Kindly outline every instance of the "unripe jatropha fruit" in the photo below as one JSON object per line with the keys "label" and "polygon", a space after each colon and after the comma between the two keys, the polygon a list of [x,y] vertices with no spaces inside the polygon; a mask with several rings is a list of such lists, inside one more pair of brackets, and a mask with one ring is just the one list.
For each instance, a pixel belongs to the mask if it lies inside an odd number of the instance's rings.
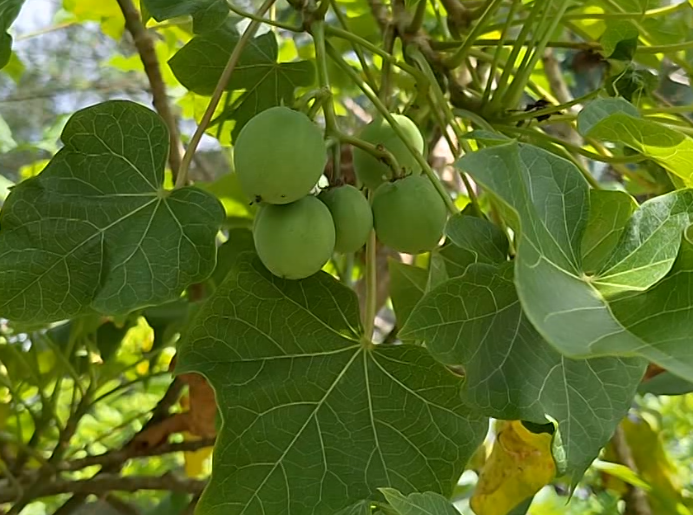
{"label": "unripe jatropha fruit", "polygon": [[432,250],[436,247],[442,236],[447,216],[446,205],[435,188],[426,176],[418,175],[408,177],[381,185],[374,194],[372,207],[377,238],[385,245],[399,252],[414,254]]}
{"label": "unripe jatropha fruit", "polygon": [[285,204],[293,202],[308,194],[316,184],[323,173],[327,158],[327,154],[321,129],[305,115],[285,107],[273,107],[258,114],[247,123],[240,132],[234,146],[234,165],[242,189],[251,200],[275,204]]}
{"label": "unripe jatropha fruit", "polygon": [[[420,166],[405,144],[398,136],[386,119],[379,117],[370,122],[362,131],[358,137],[376,146],[380,145],[394,155],[404,175],[418,174],[422,171]],[[355,147],[353,153],[353,167],[358,178],[367,188],[374,190],[381,184],[395,177],[392,170],[386,163],[379,160],[371,154]],[[416,124],[409,118],[403,115],[393,114],[392,116],[401,128],[407,139],[417,151],[424,152],[424,139]]]}
{"label": "unripe jatropha fruit", "polygon": [[314,196],[306,196],[293,203],[280,205],[263,204],[256,215],[253,231],[255,247],[259,257],[268,270],[278,277],[289,279],[302,279],[317,273],[331,257],[334,251],[335,239],[334,223],[328,208]]}
{"label": "unripe jatropha fruit", "polygon": [[350,184],[325,190],[318,197],[329,209],[334,222],[336,234],[335,251],[341,253],[347,253],[354,252],[363,247],[373,226],[373,219],[371,207],[364,195],[356,188]]}

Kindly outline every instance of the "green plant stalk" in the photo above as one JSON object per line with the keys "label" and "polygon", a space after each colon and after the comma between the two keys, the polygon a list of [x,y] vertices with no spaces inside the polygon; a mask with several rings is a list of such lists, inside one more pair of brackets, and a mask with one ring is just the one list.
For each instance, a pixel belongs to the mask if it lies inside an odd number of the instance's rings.
{"label": "green plant stalk", "polygon": [[513,0],[513,2],[508,13],[508,17],[501,34],[500,43],[496,48],[490,67],[489,73],[489,77],[485,86],[482,98],[482,105],[484,105],[488,102],[496,73],[503,49],[504,44],[512,22],[516,14],[518,7],[521,5],[520,0]]}
{"label": "green plant stalk", "polygon": [[[369,65],[368,64],[360,46],[353,41],[349,41],[352,48],[358,59],[365,76],[368,84],[373,90],[377,90],[377,83]],[[331,0],[332,9],[339,23],[343,30],[348,32],[348,26],[344,15],[338,5],[336,0]]]}
{"label": "green plant stalk", "polygon": [[566,103],[555,105],[529,112],[522,112],[505,118],[508,122],[526,120],[536,118],[543,115],[558,113],[564,110],[585,102],[600,95],[601,90],[596,90]]}
{"label": "green plant stalk", "polygon": [[327,52],[334,62],[348,74],[352,80],[362,91],[391,126],[393,130],[404,144],[431,181],[451,213],[456,214],[459,210],[430,166],[422,154],[418,152],[407,138],[399,125],[389,112],[385,106],[376,95],[372,92],[358,75],[341,57],[331,46],[327,45]]}
{"label": "green plant stalk", "polygon": [[486,29],[495,13],[505,0],[491,0],[486,7],[460,48],[451,56],[445,60],[445,64],[451,68],[455,68],[464,63],[468,52],[474,42]]}
{"label": "green plant stalk", "polygon": [[497,109],[502,101],[506,91],[510,77],[513,72],[514,65],[526,39],[537,17],[541,11],[542,2],[535,2],[535,3],[520,32],[512,49],[509,57],[503,67],[503,71],[499,79],[490,103],[491,110]]}
{"label": "green plant stalk", "polygon": [[[364,314],[363,317],[364,334],[363,336],[365,345],[372,345],[372,341],[375,324],[377,295],[377,261],[376,248],[377,244],[375,230],[371,229],[366,245],[365,266],[366,292]],[[373,196],[373,192],[368,191],[368,200],[372,204]]]}
{"label": "green plant stalk", "polygon": [[[382,64],[380,88],[378,92],[379,99],[389,108],[390,101],[392,72],[392,63],[388,60],[384,60]],[[390,24],[383,30],[383,47],[386,53],[392,55],[394,47],[395,39],[394,25]]]}
{"label": "green plant stalk", "polygon": [[[216,86],[206,110],[189,144],[183,157],[178,175],[176,179],[175,188],[179,188],[183,187],[187,184],[189,168],[198,146],[211,120],[228,83],[240,59],[242,52],[259,27],[261,22],[253,18],[236,44]],[[257,11],[257,16],[262,16],[269,10],[276,0],[266,0]]]}
{"label": "green plant stalk", "polygon": [[316,63],[318,75],[318,82],[320,87],[325,93],[327,97],[325,102],[322,104],[326,125],[326,135],[330,136],[338,132],[339,130],[335,113],[333,100],[327,68],[327,61],[325,49],[325,42],[324,21],[321,19],[311,22],[310,30],[313,37],[316,55]]}
{"label": "green plant stalk", "polygon": [[341,145],[341,141],[337,139],[334,146],[332,148],[332,164],[333,168],[332,175],[332,182],[337,183],[341,180],[341,154],[342,150]]}
{"label": "green plant stalk", "polygon": [[546,20],[550,20],[549,25],[538,45],[534,49],[531,58],[525,67],[520,72],[519,77],[516,76],[505,95],[504,101],[504,105],[509,106],[516,106],[519,102],[522,94],[526,86],[537,63],[542,56],[546,46],[546,44],[560,22],[561,18],[571,3],[565,1],[561,3],[555,16],[546,16]]}
{"label": "green plant stalk", "polygon": [[[472,150],[464,138],[465,134],[461,129],[449,104],[446,100],[443,92],[435,78],[428,62],[425,57],[417,47],[411,45],[406,48],[407,55],[420,67],[422,71],[428,78],[431,85],[430,92],[430,102],[433,107],[432,111],[435,116],[442,112],[445,119],[438,122],[440,125],[451,152],[455,158],[459,157],[462,148],[467,153]],[[476,213],[481,216],[482,211],[475,193],[468,178],[464,172],[460,172],[461,177],[467,191],[468,196]],[[446,129],[449,125],[455,134],[458,144],[456,147],[451,140]]]}
{"label": "green plant stalk", "polygon": [[377,159],[385,162],[394,173],[396,177],[401,175],[401,168],[394,155],[386,149],[377,147],[377,146],[363,140],[354,136],[339,132],[333,136],[341,142],[345,143],[369,153]]}
{"label": "green plant stalk", "polygon": [[[228,0],[226,3],[231,11],[241,17],[262,23],[285,30],[298,33],[306,31],[303,27],[280,22],[270,18],[265,18],[256,14],[243,10],[236,6],[234,2]],[[158,28],[157,24],[154,28]]]}
{"label": "green plant stalk", "polygon": [[[652,18],[670,15],[679,10],[688,9],[689,5],[685,2],[673,5],[651,9],[643,12],[619,12],[597,13],[583,13],[567,14],[561,19],[565,22],[579,20],[639,20],[648,18]],[[526,18],[513,20],[510,26],[522,25],[526,22]],[[499,30],[504,26],[502,24],[495,24],[488,27],[488,31]]]}
{"label": "green plant stalk", "polygon": [[404,62],[400,61],[393,56],[377,46],[358,36],[347,31],[329,25],[325,25],[325,30],[326,34],[343,39],[351,42],[390,62],[402,70],[412,75],[420,87],[428,87],[428,82],[421,72],[412,66]]}
{"label": "green plant stalk", "polygon": [[591,159],[611,164],[618,163],[622,164],[629,163],[639,163],[648,159],[644,156],[609,157],[589,151],[579,146],[572,144],[561,139],[536,130],[505,126],[499,126],[498,129],[507,132],[519,134],[538,139],[547,141],[565,148],[572,152],[579,154]]}
{"label": "green plant stalk", "polygon": [[409,25],[406,30],[407,33],[414,34],[418,32],[422,28],[425,17],[426,12],[427,0],[419,0],[417,4],[415,12],[413,17]]}

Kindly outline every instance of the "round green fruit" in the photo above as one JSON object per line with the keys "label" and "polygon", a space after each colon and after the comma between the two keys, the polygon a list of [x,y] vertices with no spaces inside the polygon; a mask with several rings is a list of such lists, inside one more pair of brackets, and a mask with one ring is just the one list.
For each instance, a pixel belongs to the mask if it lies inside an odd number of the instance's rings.
{"label": "round green fruit", "polygon": [[261,207],[255,218],[253,236],[256,250],[262,262],[270,272],[279,277],[289,279],[302,279],[317,273],[332,256],[335,243],[335,228],[329,209],[314,196],[306,196],[290,204],[278,205],[266,204]]}
{"label": "round green fruit", "polygon": [[384,244],[398,252],[416,254],[432,250],[437,246],[442,236],[447,216],[446,206],[439,194],[426,176],[417,175],[381,185],[374,194],[373,207],[374,224],[377,237]]}
{"label": "round green fruit", "polygon": [[[381,146],[392,153],[405,175],[417,174],[421,173],[421,167],[403,142],[394,131],[386,119],[382,118],[376,118],[364,128],[360,134],[360,138],[374,145]],[[387,164],[382,162],[366,151],[354,147],[353,154],[353,162],[354,170],[358,178],[367,188],[374,190],[383,183],[393,178],[393,171]],[[424,152],[424,140],[416,124],[409,118],[403,115],[392,114],[392,116],[404,132],[406,138],[417,151]]]}
{"label": "round green fruit", "polygon": [[316,184],[323,173],[327,158],[322,132],[308,117],[303,114],[285,107],[274,107],[261,112],[250,120],[240,132],[234,147],[234,163],[241,187],[249,199],[274,204],[287,204],[295,201],[308,194]]}
{"label": "round green fruit", "polygon": [[350,185],[345,185],[323,191],[318,198],[328,207],[334,222],[336,234],[335,251],[341,253],[347,253],[354,252],[363,247],[373,226],[373,217],[371,208],[366,198],[358,189]]}

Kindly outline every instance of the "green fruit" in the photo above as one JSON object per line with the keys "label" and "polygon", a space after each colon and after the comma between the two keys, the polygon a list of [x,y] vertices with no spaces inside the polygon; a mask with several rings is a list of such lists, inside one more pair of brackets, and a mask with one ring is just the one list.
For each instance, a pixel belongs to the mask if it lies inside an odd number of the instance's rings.
{"label": "green fruit", "polygon": [[[360,134],[360,138],[374,145],[380,145],[392,153],[403,170],[403,175],[420,174],[421,167],[402,141],[384,118],[377,118],[367,125]],[[380,161],[369,153],[354,147],[353,154],[353,162],[354,170],[358,178],[368,189],[375,190],[381,184],[392,179],[394,175],[392,170],[387,164]],[[394,114],[392,116],[404,132],[407,139],[417,151],[424,152],[424,140],[418,128],[412,120],[405,116]]]}
{"label": "green fruit", "polygon": [[432,250],[437,246],[442,236],[447,216],[446,206],[436,189],[426,176],[408,176],[403,179],[381,185],[375,192],[373,200],[373,212],[376,235],[382,243],[399,252],[416,254]]}
{"label": "green fruit", "polygon": [[305,115],[285,107],[274,107],[261,112],[250,120],[241,130],[234,147],[234,164],[242,189],[250,199],[273,204],[287,204],[295,201],[308,194],[316,184],[323,173],[327,157],[322,131]]}
{"label": "green fruit", "polygon": [[334,223],[328,208],[314,196],[306,196],[291,204],[279,205],[265,204],[260,209],[255,219],[253,234],[256,251],[264,265],[276,276],[288,279],[302,279],[317,273],[332,256],[335,243],[335,232]]}
{"label": "green fruit", "polygon": [[363,247],[373,226],[373,217],[371,207],[362,193],[356,188],[349,185],[324,190],[318,197],[328,207],[333,218],[336,232],[335,251],[341,253],[347,253],[354,252]]}

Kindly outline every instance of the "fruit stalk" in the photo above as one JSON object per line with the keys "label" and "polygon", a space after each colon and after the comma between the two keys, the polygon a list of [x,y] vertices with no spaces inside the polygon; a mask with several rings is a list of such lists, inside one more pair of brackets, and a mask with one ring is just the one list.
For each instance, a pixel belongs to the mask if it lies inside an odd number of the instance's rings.
{"label": "fruit stalk", "polygon": [[327,53],[339,67],[343,69],[351,79],[362,91],[376,108],[388,122],[391,126],[393,130],[401,140],[429,178],[440,195],[451,214],[457,214],[459,210],[436,175],[427,161],[421,153],[417,152],[400,127],[385,106],[380,100],[358,75],[341,57],[328,43],[326,49]]}
{"label": "fruit stalk", "polygon": [[[254,18],[249,24],[235,46],[224,70],[218,82],[205,112],[187,148],[182,160],[178,175],[176,179],[175,188],[181,188],[187,184],[188,171],[194,155],[207,127],[211,121],[221,98],[244,49],[259,27],[261,22]],[[262,17],[271,7],[277,0],[265,0],[256,13],[258,17]]]}

